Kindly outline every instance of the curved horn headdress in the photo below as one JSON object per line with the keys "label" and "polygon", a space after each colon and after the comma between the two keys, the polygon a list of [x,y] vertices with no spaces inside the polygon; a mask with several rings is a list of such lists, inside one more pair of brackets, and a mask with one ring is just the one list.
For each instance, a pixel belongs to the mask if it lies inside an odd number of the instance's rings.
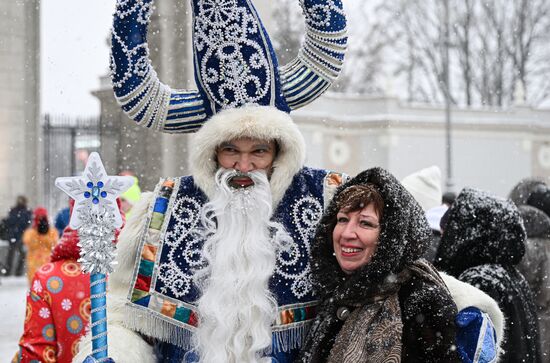
{"label": "curved horn headdress", "polygon": [[279,68],[268,34],[264,28],[251,0],[191,0],[193,12],[193,39],[195,74],[198,90],[175,90],[160,82],[151,64],[146,38],[153,0],[117,0],[112,37],[111,65],[113,86],[117,100],[129,117],[142,126],[170,133],[195,132],[212,115],[222,109],[237,107],[251,103],[274,106],[286,112],[302,107],[317,98],[330,87],[342,68],[347,43],[346,22],[341,0],[300,0],[306,18],[306,36],[297,57],[284,67]]}

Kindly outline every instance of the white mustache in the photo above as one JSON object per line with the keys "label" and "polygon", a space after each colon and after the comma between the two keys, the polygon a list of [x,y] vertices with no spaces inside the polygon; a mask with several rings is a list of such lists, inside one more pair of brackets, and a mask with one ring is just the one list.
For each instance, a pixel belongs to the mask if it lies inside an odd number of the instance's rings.
{"label": "white mustache", "polygon": [[229,182],[234,178],[246,177],[251,179],[255,185],[265,185],[268,181],[266,172],[262,170],[256,170],[249,172],[242,172],[235,169],[228,169],[220,168],[216,173],[215,178],[219,186],[231,188]]}

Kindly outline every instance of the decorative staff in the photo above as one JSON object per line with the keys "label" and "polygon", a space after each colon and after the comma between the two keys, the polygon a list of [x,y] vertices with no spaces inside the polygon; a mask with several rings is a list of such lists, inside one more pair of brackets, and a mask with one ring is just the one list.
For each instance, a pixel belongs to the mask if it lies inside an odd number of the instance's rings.
{"label": "decorative staff", "polygon": [[70,227],[78,230],[80,241],[81,255],[79,261],[83,271],[90,274],[91,301],[92,356],[88,357],[84,362],[108,362],[106,302],[106,275],[112,272],[115,263],[114,259],[116,255],[114,240],[115,236],[115,229],[122,226],[122,219],[116,201],[117,197],[132,186],[134,182],[133,178],[128,176],[108,176],[101,161],[99,154],[94,152],[90,154],[89,158],[82,176],[78,177],[60,177],[56,179],[55,185],[76,201],[70,221]]}

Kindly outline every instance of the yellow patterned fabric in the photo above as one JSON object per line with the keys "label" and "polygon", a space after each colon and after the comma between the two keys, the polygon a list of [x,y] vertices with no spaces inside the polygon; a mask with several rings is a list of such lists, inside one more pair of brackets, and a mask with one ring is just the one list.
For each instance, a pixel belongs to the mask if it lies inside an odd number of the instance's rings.
{"label": "yellow patterned fabric", "polygon": [[34,228],[29,228],[24,232],[22,239],[27,249],[26,263],[27,267],[27,277],[30,285],[36,272],[43,264],[49,262],[52,250],[58,239],[58,234],[56,228],[50,228],[46,234],[41,234]]}

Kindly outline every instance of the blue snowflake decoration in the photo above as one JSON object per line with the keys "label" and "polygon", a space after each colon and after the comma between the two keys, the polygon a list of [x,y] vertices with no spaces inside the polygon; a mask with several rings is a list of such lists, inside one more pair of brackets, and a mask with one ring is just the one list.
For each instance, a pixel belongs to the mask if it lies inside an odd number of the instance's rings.
{"label": "blue snowflake decoration", "polygon": [[87,183],[87,187],[92,190],[90,191],[85,191],[83,196],[87,199],[91,197],[92,197],[92,203],[95,204],[99,204],[99,198],[106,198],[108,194],[107,193],[106,191],[101,191],[101,187],[102,189],[104,187],[104,183],[101,181],[98,182],[97,185],[93,185],[95,184],[91,181]]}

